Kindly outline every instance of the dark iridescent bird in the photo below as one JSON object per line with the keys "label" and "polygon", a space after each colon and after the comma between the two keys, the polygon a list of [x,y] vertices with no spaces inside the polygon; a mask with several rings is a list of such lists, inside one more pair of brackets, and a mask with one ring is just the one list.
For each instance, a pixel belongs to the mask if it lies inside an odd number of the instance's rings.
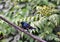
{"label": "dark iridescent bird", "polygon": [[31,25],[30,27],[30,24],[25,22],[21,22],[22,28],[24,29],[28,29],[26,30],[31,29],[35,29],[37,28],[33,28]]}

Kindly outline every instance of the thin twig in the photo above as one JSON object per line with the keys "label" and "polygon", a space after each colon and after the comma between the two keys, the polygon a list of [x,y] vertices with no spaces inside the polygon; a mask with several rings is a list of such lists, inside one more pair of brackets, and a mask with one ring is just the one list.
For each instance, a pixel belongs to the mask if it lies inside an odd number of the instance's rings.
{"label": "thin twig", "polygon": [[0,20],[1,19],[6,22],[12,26],[16,29],[21,31],[22,32],[23,32],[36,40],[40,42],[45,42],[47,41],[43,40],[40,38],[36,36],[31,34],[20,27],[12,23],[6,19],[2,16],[0,16]]}

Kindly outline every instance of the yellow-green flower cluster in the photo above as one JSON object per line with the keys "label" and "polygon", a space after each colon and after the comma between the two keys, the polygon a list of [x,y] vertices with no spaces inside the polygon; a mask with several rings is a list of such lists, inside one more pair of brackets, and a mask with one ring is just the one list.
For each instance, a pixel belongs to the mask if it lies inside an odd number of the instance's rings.
{"label": "yellow-green flower cluster", "polygon": [[47,6],[37,6],[36,10],[37,8],[37,13],[40,14],[44,15],[45,16],[50,16],[52,13],[54,8]]}

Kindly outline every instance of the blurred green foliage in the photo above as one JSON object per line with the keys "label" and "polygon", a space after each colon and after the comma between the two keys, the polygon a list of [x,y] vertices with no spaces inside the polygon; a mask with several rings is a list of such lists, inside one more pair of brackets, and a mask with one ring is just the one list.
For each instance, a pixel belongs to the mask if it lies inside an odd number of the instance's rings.
{"label": "blurred green foliage", "polygon": [[[60,42],[60,37],[59,39],[58,34],[54,34],[53,31],[53,30],[56,26],[60,25],[60,11],[58,7],[59,5],[60,7],[60,0],[0,0],[0,7],[1,5],[0,10],[0,15],[2,15],[8,19],[8,20],[12,22],[18,26],[22,26],[20,24],[21,21],[24,21],[30,23],[30,25],[36,28],[36,30],[29,30],[29,32],[35,35],[40,37],[45,40],[49,42],[50,41],[56,42]],[[0,19],[0,30],[3,34],[5,36],[10,34],[15,35],[14,33],[18,32],[12,27],[8,24]],[[18,41],[21,42],[38,42],[27,35],[23,33],[19,32],[22,36],[22,38]],[[1,41],[1,42],[5,42],[3,41],[5,40]]]}

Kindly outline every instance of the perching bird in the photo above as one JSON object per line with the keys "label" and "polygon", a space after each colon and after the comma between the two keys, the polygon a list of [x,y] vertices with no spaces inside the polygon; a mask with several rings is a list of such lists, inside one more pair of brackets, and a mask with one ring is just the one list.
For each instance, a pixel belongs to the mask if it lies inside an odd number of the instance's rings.
{"label": "perching bird", "polygon": [[28,29],[26,30],[31,29],[35,29],[37,28],[33,28],[32,26],[29,26],[31,25],[25,22],[21,22],[22,28],[24,29]]}

